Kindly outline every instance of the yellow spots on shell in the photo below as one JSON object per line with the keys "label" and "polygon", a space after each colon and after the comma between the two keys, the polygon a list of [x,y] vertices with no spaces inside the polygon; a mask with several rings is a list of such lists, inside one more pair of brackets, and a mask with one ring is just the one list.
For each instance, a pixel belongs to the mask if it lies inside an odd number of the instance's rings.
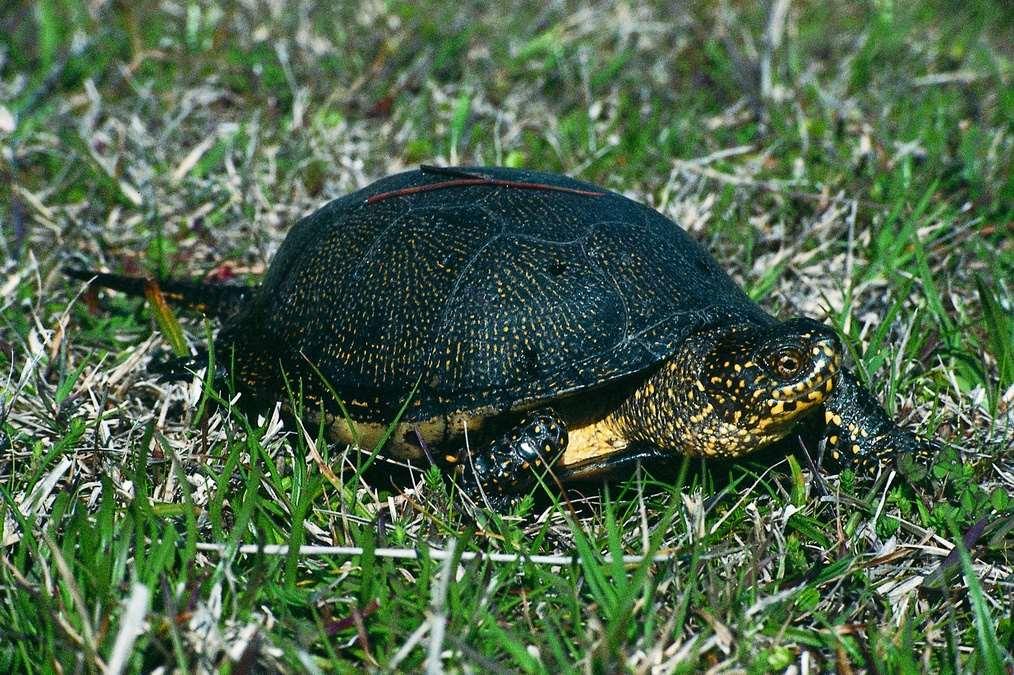
{"label": "yellow spots on shell", "polygon": [[855,443],[853,443],[850,448],[852,453],[857,455],[861,453],[861,449],[859,445]]}
{"label": "yellow spots on shell", "polygon": [[837,446],[839,442],[839,437],[836,435],[832,435],[828,437],[828,441],[832,447]]}
{"label": "yellow spots on shell", "polygon": [[456,464],[459,460],[458,455],[447,453],[444,457],[445,461],[450,464]]}

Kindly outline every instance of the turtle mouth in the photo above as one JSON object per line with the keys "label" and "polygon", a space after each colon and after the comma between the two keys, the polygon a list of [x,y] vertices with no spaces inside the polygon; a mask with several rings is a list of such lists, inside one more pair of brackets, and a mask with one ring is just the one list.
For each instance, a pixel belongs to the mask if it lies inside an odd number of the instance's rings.
{"label": "turtle mouth", "polygon": [[767,415],[758,423],[758,431],[765,435],[768,441],[776,440],[785,436],[803,414],[827,400],[833,390],[834,378],[840,364],[840,357],[835,356],[829,362],[828,367],[819,371],[802,381],[776,390],[766,402]]}

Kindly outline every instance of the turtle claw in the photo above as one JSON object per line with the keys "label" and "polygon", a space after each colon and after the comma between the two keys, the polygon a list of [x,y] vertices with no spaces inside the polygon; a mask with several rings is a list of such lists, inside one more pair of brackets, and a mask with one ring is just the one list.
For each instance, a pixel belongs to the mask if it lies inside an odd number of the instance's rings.
{"label": "turtle claw", "polygon": [[[936,456],[940,449],[938,445],[923,442],[919,448],[910,452],[898,453],[895,458],[895,467],[899,475],[903,477],[909,484],[917,484],[923,482],[930,474],[932,465]],[[924,454],[929,446],[933,448],[927,461]]]}
{"label": "turtle claw", "polygon": [[880,450],[880,456],[886,461],[893,461],[893,467],[901,477],[911,484],[921,483],[931,475],[931,470],[942,448],[940,444],[935,441],[917,436],[905,429],[895,426],[885,435],[886,444],[884,448]]}
{"label": "turtle claw", "polygon": [[468,455],[466,451],[462,451],[462,463],[461,486],[478,504],[487,506],[502,513],[511,510],[538,481],[538,473],[548,468],[562,455],[568,440],[566,426],[552,410],[540,410],[528,415],[516,427],[478,451]]}

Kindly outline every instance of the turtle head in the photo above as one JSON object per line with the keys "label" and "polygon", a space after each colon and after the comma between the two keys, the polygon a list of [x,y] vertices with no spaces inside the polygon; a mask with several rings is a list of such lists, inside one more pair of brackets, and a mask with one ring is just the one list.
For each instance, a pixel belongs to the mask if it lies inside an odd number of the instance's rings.
{"label": "turtle head", "polygon": [[802,415],[823,403],[833,390],[833,380],[842,363],[842,346],[836,332],[813,319],[796,318],[768,327],[752,327],[727,333],[714,342],[707,357],[703,359],[694,387],[704,399],[697,413],[701,447],[722,456],[737,456],[760,448],[787,435]]}
{"label": "turtle head", "polygon": [[749,325],[730,330],[719,327],[706,328],[688,340],[680,352],[635,394],[628,408],[640,427],[638,437],[689,454],[736,458],[785,437],[801,417],[824,402],[831,393],[835,375],[839,372],[842,359],[841,341],[833,330],[811,319],[800,318],[769,326]]}

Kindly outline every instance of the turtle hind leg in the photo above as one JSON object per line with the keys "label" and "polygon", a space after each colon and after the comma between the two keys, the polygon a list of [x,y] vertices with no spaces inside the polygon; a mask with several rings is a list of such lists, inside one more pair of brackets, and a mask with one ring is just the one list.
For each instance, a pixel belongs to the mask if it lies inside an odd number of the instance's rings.
{"label": "turtle hind leg", "polygon": [[460,486],[479,506],[487,506],[499,512],[509,511],[538,481],[538,475],[545,472],[564,452],[568,441],[566,424],[551,409],[542,409],[529,414],[515,427],[478,451],[459,453],[459,461],[462,465]]}
{"label": "turtle hind leg", "polygon": [[160,358],[156,356],[148,365],[148,371],[157,375],[160,383],[176,382],[189,380],[193,377],[195,372],[209,365],[209,356],[206,348],[199,348],[194,356],[176,357],[171,355]]}
{"label": "turtle hind leg", "polygon": [[[231,369],[233,362],[231,350],[219,348],[216,350],[213,342],[212,346],[196,345],[190,355],[179,357],[171,352],[161,351],[154,354],[147,366],[147,371],[157,376],[158,383],[190,382],[196,376],[200,376],[206,387],[210,386],[219,395],[228,400],[242,390],[243,395],[238,406],[248,412],[263,411],[262,402],[269,399],[261,393],[259,398],[250,389],[241,389]],[[273,404],[277,397],[271,397],[269,401]],[[211,370],[202,373],[206,368]],[[271,390],[277,393],[276,387]]]}
{"label": "turtle hind leg", "polygon": [[872,395],[849,372],[842,372],[838,375],[833,392],[824,405],[824,412],[826,449],[823,462],[833,468],[849,468],[859,473],[874,473],[882,465],[898,469],[899,473],[911,482],[918,482],[926,476],[940,449],[936,442],[922,438],[895,424]]}

